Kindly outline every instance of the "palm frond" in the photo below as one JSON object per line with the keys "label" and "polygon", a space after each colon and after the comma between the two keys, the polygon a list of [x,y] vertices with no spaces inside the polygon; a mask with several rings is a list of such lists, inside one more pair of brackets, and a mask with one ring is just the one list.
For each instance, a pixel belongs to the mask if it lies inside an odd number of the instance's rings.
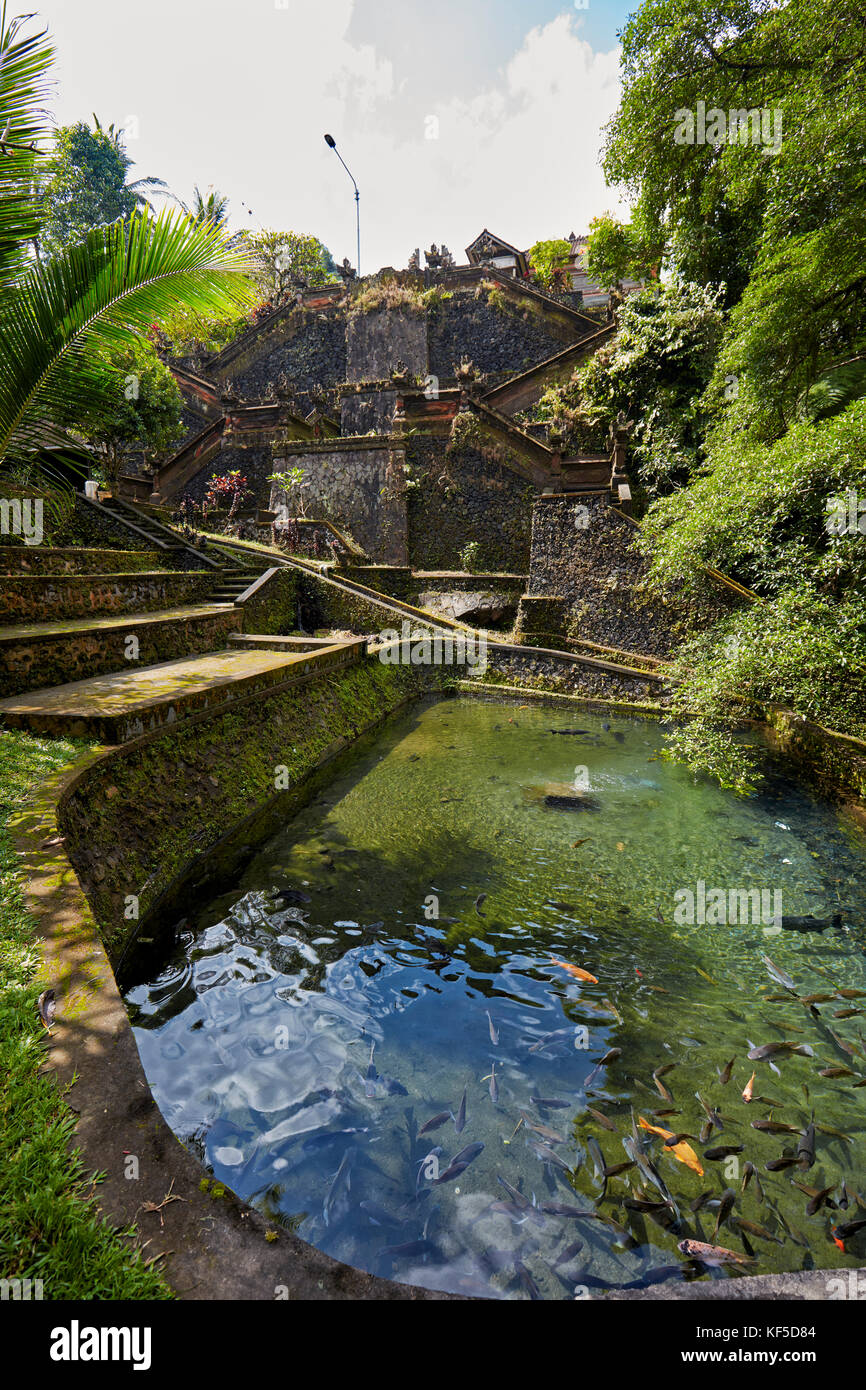
{"label": "palm frond", "polygon": [[46,75],[53,61],[54,51],[44,32],[18,37],[29,15],[6,21],[6,4],[3,0],[0,16],[0,294],[23,273],[28,261],[28,244],[38,236],[40,225],[40,207],[35,191],[38,143],[48,134],[47,118],[42,106],[51,90]]}
{"label": "palm frond", "polygon": [[31,270],[18,285],[0,300],[0,458],[18,459],[44,439],[46,422],[68,420],[76,405],[104,399],[104,373],[95,369],[87,354],[95,347],[111,350],[128,344],[130,333],[145,333],[154,322],[180,308],[204,314],[224,313],[254,303],[255,291],[246,277],[251,268],[247,256],[229,248],[223,236],[211,225],[193,225],[185,215],[166,211],[156,218],[138,214],[127,226],[120,222],[92,230],[80,244],[69,247],[43,267]]}

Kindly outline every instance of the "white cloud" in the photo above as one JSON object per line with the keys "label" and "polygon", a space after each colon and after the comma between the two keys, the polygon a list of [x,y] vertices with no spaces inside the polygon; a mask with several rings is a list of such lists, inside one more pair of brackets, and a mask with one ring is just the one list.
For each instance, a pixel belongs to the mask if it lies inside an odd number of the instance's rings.
{"label": "white cloud", "polygon": [[[88,119],[94,109],[104,121],[139,118],[140,138],[129,145],[138,174],[157,174],[187,201],[194,183],[214,184],[229,196],[235,224],[283,226],[320,235],[338,259],[354,255],[354,209],[351,183],[321,136],[330,130],[361,188],[362,269],[404,264],[414,246],[446,241],[457,259],[484,224],[518,245],[584,228],[592,215],[618,205],[598,166],[601,128],[619,102],[618,51],[596,52],[579,33],[579,18],[566,13],[530,31],[504,67],[492,73],[482,50],[473,61],[478,91],[430,104],[438,82],[427,80],[419,92],[412,73],[442,74],[458,37],[451,26],[431,25],[425,41],[395,64],[373,40],[360,43],[349,36],[355,0],[293,0],[285,11],[264,0],[149,0],[146,22],[120,24],[115,0],[43,0],[39,10],[55,34],[60,60],[59,120]],[[438,116],[439,139],[425,139],[425,117]]]}

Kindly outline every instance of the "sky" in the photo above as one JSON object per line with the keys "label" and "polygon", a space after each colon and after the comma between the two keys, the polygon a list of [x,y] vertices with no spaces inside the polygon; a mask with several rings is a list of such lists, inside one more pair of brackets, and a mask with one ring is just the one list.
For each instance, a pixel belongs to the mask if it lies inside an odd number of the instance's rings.
{"label": "sky", "polygon": [[273,227],[315,234],[337,258],[356,262],[353,184],[322,136],[331,132],[361,191],[361,272],[406,265],[413,248],[446,243],[458,263],[465,262],[465,248],[485,226],[517,247],[585,230],[592,215],[627,211],[616,190],[606,187],[599,163],[603,126],[617,108],[619,88],[618,31],[638,0],[589,0],[584,9],[566,0],[40,0],[31,1],[54,38],[58,53],[53,111],[58,125],[98,117],[126,129],[133,178],[156,174],[184,201],[212,186],[229,197],[231,229]]}

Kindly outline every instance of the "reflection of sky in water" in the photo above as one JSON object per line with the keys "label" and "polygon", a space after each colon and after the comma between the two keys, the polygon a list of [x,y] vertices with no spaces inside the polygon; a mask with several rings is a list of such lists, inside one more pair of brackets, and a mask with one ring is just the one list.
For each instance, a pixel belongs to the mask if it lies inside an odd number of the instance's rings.
{"label": "reflection of sky in water", "polygon": [[[651,1140],[651,1156],[682,1213],[679,1233],[623,1206],[627,1198],[658,1195],[634,1170],[610,1178],[598,1211],[630,1229],[635,1248],[609,1223],[543,1211],[561,1203],[589,1211],[600,1191],[586,1141],[595,1137],[609,1166],[625,1163],[631,1106],[652,1123],[697,1135],[704,1120],[695,1091],[720,1109],[724,1126],[705,1145],[740,1144],[763,1175],[764,1203],[750,1186],[718,1241],[742,1253],[741,1216],[777,1238],[749,1236],[758,1272],[863,1263],[862,1236],[836,1250],[826,1209],[810,1217],[790,1172],[764,1172],[792,1139],[752,1129],[770,1110],[739,1097],[754,1068],[756,1094],[776,1101],[773,1118],[805,1126],[814,1105],[817,1122],[851,1135],[853,1144],[819,1131],[815,1166],[793,1177],[808,1186],[861,1185],[862,1094],[848,1078],[821,1078],[819,1068],[866,1065],[832,1037],[861,1049],[861,1016],[833,1017],[860,1000],[822,1004],[817,1020],[795,1001],[768,1002],[783,991],[766,975],[762,950],[793,977],[801,993],[865,987],[866,897],[859,881],[865,837],[846,819],[785,785],[744,802],[657,759],[662,734],[649,722],[550,710],[452,700],[392,721],[378,740],[343,763],[336,781],[256,855],[232,891],[192,913],[160,975],[127,993],[145,1068],[167,1121],[235,1191],[337,1258],[403,1280],[494,1297],[567,1297],[580,1278],[619,1284],[683,1263],[676,1240],[712,1238],[716,1210],[689,1211],[699,1192],[740,1186],[741,1174],[706,1159],[702,1179]],[[700,879],[709,887],[779,889],[784,914],[843,916],[843,931],[766,937],[760,925],[675,926],[674,893]],[[464,1171],[441,1185],[418,1179],[421,1160],[436,1148],[440,1173],[465,1145],[485,1145]],[[751,1064],[747,1040],[808,1042],[816,1056]],[[544,796],[573,796],[583,769],[598,810],[549,810]],[[465,1086],[468,1120],[459,1135],[452,1119],[417,1139],[417,1130],[439,1111],[457,1112]],[[551,956],[582,966],[599,980],[581,984],[551,962]],[[663,1078],[675,1100],[665,1103],[651,1076],[665,1062],[677,1063]],[[307,893],[310,902],[279,904],[275,889]],[[609,1048],[621,1049],[587,1086],[586,1079]],[[612,1134],[585,1112],[588,1104],[610,1117]],[[725,1089],[716,1075],[733,1055],[737,1060]],[[832,1222],[854,1219],[854,1196]],[[425,916],[432,894],[438,900],[439,920]],[[566,1102],[545,1108],[533,1096]],[[499,1097],[490,1098],[492,1063]]]}

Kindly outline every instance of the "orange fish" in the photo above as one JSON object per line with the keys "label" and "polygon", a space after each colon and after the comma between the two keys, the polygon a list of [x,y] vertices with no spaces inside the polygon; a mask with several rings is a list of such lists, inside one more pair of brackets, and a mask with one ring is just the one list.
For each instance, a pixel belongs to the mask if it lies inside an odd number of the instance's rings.
{"label": "orange fish", "polygon": [[[845,1246],[843,1241],[834,1234],[833,1233],[832,1237],[835,1244],[839,1250],[845,1253]],[[832,1230],[836,1230],[833,1227]]]}
{"label": "orange fish", "polygon": [[594,983],[599,983],[597,977],[577,966],[557,959],[551,956],[551,962],[564,970],[575,978],[585,982]]}
{"label": "orange fish", "polygon": [[754,1071],[742,1093],[742,1099],[747,1103],[751,1102],[753,1095],[753,1088],[756,1077],[756,1073]]}
{"label": "orange fish", "polygon": [[[703,1177],[704,1172],[697,1155],[688,1143],[681,1141],[669,1149],[678,1160]],[[648,1123],[643,1117],[639,1117],[638,1122],[641,1127],[666,1139],[672,1138],[674,1132]]]}

